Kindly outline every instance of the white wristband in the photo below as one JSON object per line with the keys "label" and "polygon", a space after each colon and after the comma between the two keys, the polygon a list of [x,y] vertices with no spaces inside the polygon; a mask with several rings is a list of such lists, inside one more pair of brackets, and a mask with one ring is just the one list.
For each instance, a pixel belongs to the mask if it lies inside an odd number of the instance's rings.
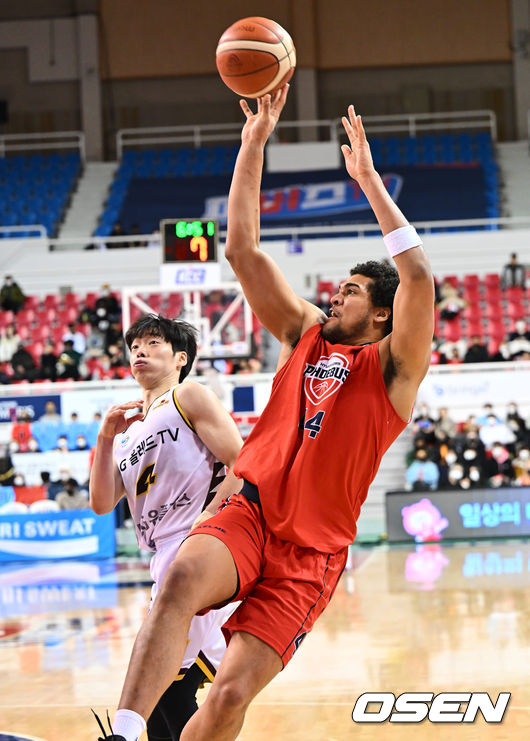
{"label": "white wristband", "polygon": [[415,228],[411,224],[400,228],[396,229],[384,236],[384,242],[391,256],[393,257],[405,251],[417,246],[422,246],[423,244]]}

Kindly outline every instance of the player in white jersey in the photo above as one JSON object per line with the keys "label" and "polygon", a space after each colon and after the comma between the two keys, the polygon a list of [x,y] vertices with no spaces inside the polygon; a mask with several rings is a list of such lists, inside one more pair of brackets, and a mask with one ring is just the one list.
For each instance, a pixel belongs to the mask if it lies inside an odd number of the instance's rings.
{"label": "player in white jersey", "polygon": [[[196,354],[195,330],[188,323],[150,315],[135,322],[126,333],[132,372],[142,389],[143,399],[113,406],[106,415],[99,433],[90,480],[90,505],[98,515],[111,511],[122,496],[126,495],[140,547],[154,552],[150,567],[153,580],[151,604],[155,598],[167,569],[194,522],[213,514],[224,496],[238,490],[242,483],[230,473],[224,477],[224,466],[232,467],[242,444],[236,425],[213,393],[202,385],[193,382],[181,383],[190,371]],[[148,741],[175,741],[189,718],[197,708],[196,691],[205,678],[212,680],[227,645],[220,628],[236,607],[232,605],[192,619],[186,653],[181,667],[175,667],[176,679],[162,697],[147,723]],[[125,717],[121,721],[135,721]]]}

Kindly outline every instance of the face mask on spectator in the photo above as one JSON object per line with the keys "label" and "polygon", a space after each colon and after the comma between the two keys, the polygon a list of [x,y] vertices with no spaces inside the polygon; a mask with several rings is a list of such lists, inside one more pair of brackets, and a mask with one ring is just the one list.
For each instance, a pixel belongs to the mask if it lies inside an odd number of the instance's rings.
{"label": "face mask on spectator", "polygon": [[470,479],[466,478],[465,479],[461,479],[459,485],[462,489],[469,489],[471,485]]}
{"label": "face mask on spectator", "polygon": [[527,460],[530,456],[530,451],[527,449],[521,449],[519,453],[519,458],[523,460]]}
{"label": "face mask on spectator", "polygon": [[458,481],[463,478],[463,471],[460,465],[456,465],[450,469],[449,474],[450,478],[451,478]]}
{"label": "face mask on spectator", "polygon": [[516,322],[515,326],[518,333],[523,334],[525,331],[526,327],[526,323],[520,320]]}
{"label": "face mask on spectator", "polygon": [[69,471],[65,470],[62,470],[60,473],[60,477],[63,482],[67,481],[70,479],[70,475]]}
{"label": "face mask on spectator", "polygon": [[514,414],[516,411],[516,407],[515,405],[512,405],[508,406],[508,413],[510,414]]}
{"label": "face mask on spectator", "polygon": [[79,436],[76,440],[76,444],[78,449],[82,450],[86,449],[87,445],[87,444],[86,440],[84,436]]}
{"label": "face mask on spectator", "polygon": [[446,464],[451,465],[456,462],[457,458],[457,455],[453,452],[448,452],[445,458]]}
{"label": "face mask on spectator", "polygon": [[18,453],[19,451],[19,446],[17,442],[15,441],[11,441],[9,444],[9,452],[12,453]]}
{"label": "face mask on spectator", "polygon": [[66,450],[68,446],[67,443],[67,439],[64,437],[59,437],[57,441],[57,447],[63,450]]}
{"label": "face mask on spectator", "polygon": [[495,457],[497,457],[501,455],[503,451],[503,448],[500,446],[493,446],[492,451],[492,455]]}
{"label": "face mask on spectator", "polygon": [[465,460],[473,460],[475,459],[477,454],[475,450],[471,449],[467,449],[463,452],[463,456]]}
{"label": "face mask on spectator", "polygon": [[476,482],[480,480],[480,473],[478,469],[470,469],[469,474],[469,479],[474,482]]}
{"label": "face mask on spectator", "polygon": [[24,486],[25,484],[24,477],[19,475],[20,476],[15,476],[13,482],[15,487],[16,486]]}

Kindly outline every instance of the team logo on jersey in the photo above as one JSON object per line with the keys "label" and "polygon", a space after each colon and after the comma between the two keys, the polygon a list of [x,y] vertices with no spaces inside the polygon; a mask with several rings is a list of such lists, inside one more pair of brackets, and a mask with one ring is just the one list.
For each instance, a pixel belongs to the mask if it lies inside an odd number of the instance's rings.
{"label": "team logo on jersey", "polygon": [[122,447],[126,447],[126,446],[130,440],[130,436],[128,435],[121,439],[120,443]]}
{"label": "team logo on jersey", "polygon": [[158,408],[164,405],[169,403],[169,401],[167,398],[163,398],[158,404],[153,407],[153,411]]}
{"label": "team logo on jersey", "polygon": [[308,398],[313,404],[318,405],[328,398],[340,388],[350,373],[349,366],[350,362],[347,357],[339,353],[333,353],[329,356],[321,356],[315,365],[307,363],[304,372],[304,381],[305,393]]}

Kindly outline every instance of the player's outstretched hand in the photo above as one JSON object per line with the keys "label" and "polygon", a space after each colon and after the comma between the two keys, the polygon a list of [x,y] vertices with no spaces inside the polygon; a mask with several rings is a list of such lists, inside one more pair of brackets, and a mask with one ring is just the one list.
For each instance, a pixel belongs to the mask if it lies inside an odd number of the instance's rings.
{"label": "player's outstretched hand", "polygon": [[104,418],[99,434],[104,437],[113,438],[118,434],[125,431],[134,422],[145,418],[143,412],[139,412],[130,416],[126,416],[126,412],[143,407],[143,400],[127,402],[110,407]]}
{"label": "player's outstretched hand", "polygon": [[245,99],[240,100],[240,105],[246,117],[246,121],[242,133],[242,141],[254,140],[259,143],[264,144],[274,129],[285,104],[289,88],[288,82],[280,89],[274,93],[265,95],[257,100],[257,112],[253,113]]}
{"label": "player's outstretched hand", "polygon": [[374,172],[374,167],[369,145],[366,136],[362,122],[361,117],[355,114],[354,105],[348,106],[348,117],[342,116],[342,122],[350,143],[349,145],[342,145],[341,150],[343,154],[347,171],[352,178],[358,181]]}

